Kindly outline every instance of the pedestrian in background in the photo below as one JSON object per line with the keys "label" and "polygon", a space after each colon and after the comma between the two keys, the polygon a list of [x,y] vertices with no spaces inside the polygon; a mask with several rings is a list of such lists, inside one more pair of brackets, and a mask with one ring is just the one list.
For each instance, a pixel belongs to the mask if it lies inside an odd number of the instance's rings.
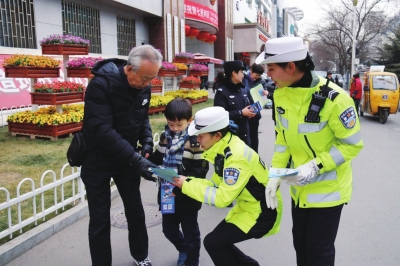
{"label": "pedestrian in background", "polygon": [[332,73],[333,75],[332,71],[327,71],[327,76],[325,78],[331,82],[334,83],[335,82],[333,78],[332,77]]}
{"label": "pedestrian in background", "polygon": [[235,121],[233,122],[239,126],[238,136],[248,145],[250,145],[249,126],[249,119],[254,117],[255,113],[250,108],[250,102],[246,90],[242,81],[244,76],[243,72],[246,68],[242,61],[238,60],[234,61],[226,61],[224,64],[225,80],[223,86],[217,89],[214,99],[214,106],[220,106],[229,112],[229,119]]}
{"label": "pedestrian in background", "polygon": [[[187,99],[177,98],[167,104],[164,114],[167,120],[167,124],[164,131],[161,135],[159,145],[150,160],[157,165],[161,165],[166,168],[173,168],[179,175],[192,176],[204,179],[208,171],[208,162],[200,158],[203,152],[203,150],[198,142],[196,136],[189,136],[187,130],[189,125],[192,120],[192,105]],[[172,191],[175,198],[175,213],[162,214],[162,226],[164,235],[175,247],[179,253],[177,266],[198,266],[201,246],[201,240],[199,226],[197,220],[199,211],[201,207],[201,203],[182,193],[181,189],[177,187],[173,187]],[[169,186],[168,181],[159,179],[158,203],[161,207],[161,189],[162,185]],[[182,232],[180,231],[181,226]]]}
{"label": "pedestrian in background", "polygon": [[362,84],[359,77],[359,73],[357,73],[353,75],[350,91],[349,91],[351,98],[353,98],[354,103],[356,110],[358,116],[359,114],[359,107],[360,101],[362,97]]}
{"label": "pedestrian in background", "polygon": [[197,139],[205,150],[202,157],[215,165],[215,171],[210,180],[196,178],[188,176],[181,176],[175,179],[175,185],[182,189],[183,193],[198,201],[223,209],[235,200],[237,203],[211,233],[204,238],[204,246],[216,266],[225,266],[260,265],[257,261],[243,253],[235,244],[253,238],[260,238],[275,234],[279,232],[282,209],[280,190],[276,192],[276,201],[273,206],[267,206],[265,196],[265,186],[268,181],[268,170],[257,153],[248,147],[242,140],[232,133],[236,131],[237,126],[229,123],[229,113],[220,107],[208,107],[197,112],[193,121],[190,125],[188,131],[189,135],[198,135]]}
{"label": "pedestrian in background", "polygon": [[[335,241],[343,206],[350,201],[352,190],[352,161],[358,154],[363,146],[360,131],[360,125],[352,100],[346,92],[332,82],[327,85],[327,80],[316,75],[314,71],[314,64],[301,37],[285,37],[269,40],[265,45],[265,50],[255,61],[261,64],[267,64],[268,75],[278,85],[274,93],[274,100],[277,113],[276,130],[278,131],[272,163],[272,168],[285,168],[291,155],[291,166],[299,173],[282,179],[288,180],[292,199],[293,243],[296,251],[297,265],[302,266],[319,265],[334,266],[335,256]],[[266,194],[273,194],[280,182],[280,177],[270,178],[266,188]],[[272,197],[267,197],[267,203]]]}
{"label": "pedestrian in background", "polygon": [[[129,231],[128,235],[130,252],[136,264],[142,266],[152,265],[148,256],[148,237],[145,222],[145,216],[139,189],[141,177],[152,180],[152,174],[148,171],[148,167],[158,167],[141,156],[147,157],[153,153],[152,133],[148,117],[148,110],[151,96],[150,81],[157,76],[163,56],[149,44],[132,48],[128,56],[128,60],[118,59],[107,59],[99,62],[93,67],[92,72],[95,76],[88,84],[85,97],[84,117],[82,131],[88,150],[81,169],[81,176],[86,188],[89,211],[89,242],[92,264],[97,266],[102,265],[108,266],[112,265],[112,258],[110,234],[110,211],[111,203],[110,182],[113,178],[123,202]],[[142,155],[135,151],[138,141],[142,147]]]}
{"label": "pedestrian in background", "polygon": [[216,93],[217,89],[221,87],[222,86],[223,86],[225,78],[224,72],[222,71],[220,72],[218,72],[218,73],[214,80],[213,87],[213,92]]}
{"label": "pedestrian in background", "polygon": [[[260,77],[264,72],[264,68],[258,64],[253,64],[250,68],[249,72],[244,75],[243,82],[245,86],[248,98],[249,98],[250,104],[254,104],[253,98],[250,92],[251,89],[261,84],[263,90],[263,94],[267,96],[268,94],[267,88],[267,84],[265,80]],[[249,124],[250,146],[251,148],[258,153],[259,139],[258,133],[259,129],[259,122],[261,118],[261,114],[259,111],[253,118],[249,119]]]}

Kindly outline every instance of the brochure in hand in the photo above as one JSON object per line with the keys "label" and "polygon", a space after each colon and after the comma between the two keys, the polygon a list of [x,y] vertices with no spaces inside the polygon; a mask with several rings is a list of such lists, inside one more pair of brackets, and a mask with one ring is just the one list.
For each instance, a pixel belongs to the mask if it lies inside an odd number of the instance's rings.
{"label": "brochure in hand", "polygon": [[151,168],[151,169],[155,175],[159,176],[165,180],[172,183],[174,182],[173,178],[175,177],[179,177],[179,176],[174,169],[168,168]]}
{"label": "brochure in hand", "polygon": [[250,88],[250,93],[254,101],[255,102],[259,101],[261,106],[265,106],[266,104],[269,100],[267,97],[268,96],[263,95],[264,89],[262,85],[263,84],[259,84],[251,89]]}
{"label": "brochure in hand", "polygon": [[272,166],[269,170],[269,176],[270,178],[279,177],[284,177],[293,176],[298,174],[298,172],[296,169],[282,168],[272,168]]}
{"label": "brochure in hand", "polygon": [[253,112],[257,114],[258,113],[263,109],[259,101],[256,102],[250,106],[250,108]]}

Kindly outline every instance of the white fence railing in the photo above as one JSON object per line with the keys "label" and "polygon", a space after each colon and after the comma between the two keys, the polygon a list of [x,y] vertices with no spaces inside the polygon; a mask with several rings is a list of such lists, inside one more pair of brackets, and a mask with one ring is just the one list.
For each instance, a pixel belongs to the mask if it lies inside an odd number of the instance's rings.
{"label": "white fence railing", "polygon": [[18,112],[22,112],[27,110],[31,110],[31,105],[25,106],[26,105],[22,105],[19,107],[13,106],[10,108],[8,108],[4,107],[0,109],[0,127],[7,125],[7,117],[12,114]]}
{"label": "white fence railing", "polygon": [[[10,193],[6,188],[0,187],[0,193],[5,192],[5,201],[0,204],[0,212],[6,209],[8,228],[0,232],[0,239],[9,236],[12,240],[13,233],[19,230],[22,234],[22,228],[33,223],[37,226],[37,221],[42,218],[44,222],[47,214],[55,212],[57,215],[60,209],[64,210],[66,205],[83,203],[85,200],[86,191],[83,183],[80,177],[80,168],[70,167],[69,164],[65,164],[60,171],[60,179],[57,180],[56,172],[48,170],[43,173],[40,179],[40,185],[37,189],[32,178],[25,178],[20,181],[16,189],[16,197],[11,199]],[[21,204],[23,201],[32,199],[32,206],[30,210],[33,215],[22,220],[22,212]],[[45,192],[52,191],[54,199],[51,207],[45,208]],[[67,182],[71,182],[71,196],[65,199],[65,191],[64,187]],[[21,188],[24,183],[30,183],[31,187],[31,191],[23,194],[21,194]],[[153,135],[154,147],[158,145],[160,138],[159,132]],[[17,214],[17,222],[13,222],[13,210],[16,207]],[[44,185],[45,179],[49,177],[49,174],[53,181],[51,183]],[[40,210],[38,211],[36,206],[37,198],[40,198]],[[64,174],[67,169],[71,171],[70,175],[64,177]],[[57,189],[60,188],[61,192],[60,201],[59,199]]]}

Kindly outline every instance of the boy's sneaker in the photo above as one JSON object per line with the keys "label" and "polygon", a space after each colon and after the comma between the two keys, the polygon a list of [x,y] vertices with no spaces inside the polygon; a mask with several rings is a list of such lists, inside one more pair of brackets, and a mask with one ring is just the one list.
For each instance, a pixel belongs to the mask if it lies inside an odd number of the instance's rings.
{"label": "boy's sneaker", "polygon": [[148,257],[142,261],[138,261],[134,259],[134,263],[135,262],[137,266],[152,266],[152,264],[149,258]]}
{"label": "boy's sneaker", "polygon": [[178,257],[177,266],[183,266],[187,257],[187,254],[182,252],[182,253],[180,252]]}

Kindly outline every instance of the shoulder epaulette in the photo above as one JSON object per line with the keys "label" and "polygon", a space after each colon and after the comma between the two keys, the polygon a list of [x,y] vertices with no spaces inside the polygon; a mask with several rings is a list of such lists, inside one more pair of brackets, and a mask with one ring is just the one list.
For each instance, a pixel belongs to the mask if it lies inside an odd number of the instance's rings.
{"label": "shoulder epaulette", "polygon": [[224,154],[226,159],[228,159],[232,154],[232,153],[229,147],[226,147],[224,150]]}
{"label": "shoulder epaulette", "polygon": [[326,95],[327,93],[326,97],[330,99],[332,101],[336,100],[335,99],[339,94],[339,92],[329,87],[327,89]]}
{"label": "shoulder epaulette", "polygon": [[190,148],[196,148],[200,147],[200,143],[197,140],[197,136],[190,136],[189,139],[190,144]]}

